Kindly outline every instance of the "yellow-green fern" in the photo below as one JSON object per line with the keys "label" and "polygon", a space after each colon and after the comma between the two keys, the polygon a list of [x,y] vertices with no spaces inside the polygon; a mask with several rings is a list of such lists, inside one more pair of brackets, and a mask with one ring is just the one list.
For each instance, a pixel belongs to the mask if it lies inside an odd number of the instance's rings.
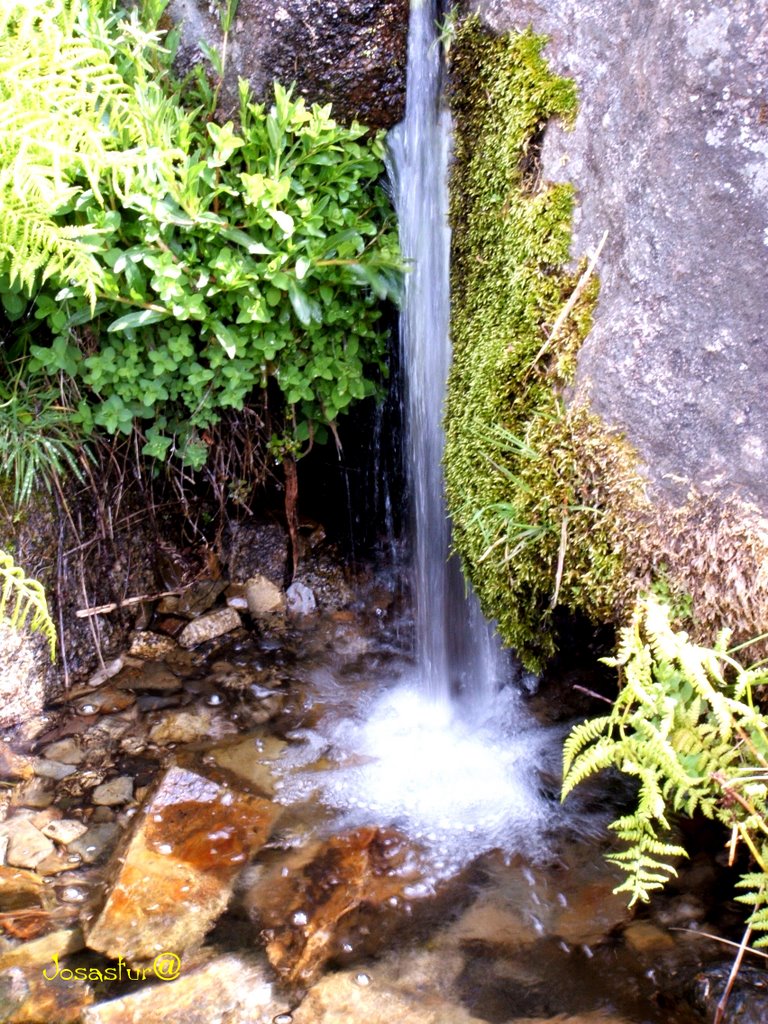
{"label": "yellow-green fern", "polygon": [[0,549],[0,619],[15,629],[20,630],[27,626],[32,630],[42,632],[48,640],[52,661],[55,657],[56,645],[56,628],[50,615],[44,590],[39,582],[26,576],[23,570],[15,564],[12,557]]}
{"label": "yellow-green fern", "polygon": [[[737,898],[751,907],[750,925],[756,932],[768,932],[768,910],[764,907],[768,880],[768,717],[753,706],[752,686],[768,682],[768,668],[745,669],[727,649],[729,634],[723,631],[713,648],[695,645],[684,632],[672,629],[669,606],[652,594],[639,599],[630,622],[621,635],[616,658],[606,661],[621,670],[621,688],[610,715],[574,727],[564,746],[564,797],[584,778],[610,766],[636,778],[639,783],[637,808],[610,825],[625,847],[609,857],[628,874],[618,890],[630,893],[630,904],[646,899],[676,874],[673,860],[686,852],[671,840],[670,813],[699,813],[722,822],[730,831],[733,843],[740,841],[748,848],[756,869],[744,875],[738,885],[745,892]],[[768,934],[762,934],[756,945],[768,945]]]}

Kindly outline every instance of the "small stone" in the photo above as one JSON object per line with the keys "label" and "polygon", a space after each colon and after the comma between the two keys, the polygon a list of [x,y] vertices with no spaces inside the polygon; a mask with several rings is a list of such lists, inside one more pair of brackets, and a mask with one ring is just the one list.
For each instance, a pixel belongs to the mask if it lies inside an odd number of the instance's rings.
{"label": "small stone", "polygon": [[251,616],[256,619],[281,613],[285,610],[285,597],[283,593],[277,586],[264,576],[256,575],[247,580],[245,587],[248,609]]}
{"label": "small stone", "polygon": [[84,834],[89,827],[82,822],[75,819],[59,819],[50,822],[41,828],[43,835],[63,845],[67,845]]}
{"label": "small stone", "polygon": [[8,839],[8,846],[6,854],[6,861],[9,866],[16,867],[34,869],[40,862],[55,851],[54,844],[47,838],[29,820],[22,818],[13,818],[0,825],[0,835],[6,835]]}
{"label": "small stone", "polygon": [[85,696],[78,698],[73,704],[78,714],[88,717],[100,714],[111,714],[119,712],[131,706],[135,701],[135,696],[131,693],[110,687],[102,690],[97,690]]}
{"label": "small stone", "polygon": [[642,954],[657,953],[675,948],[675,943],[672,937],[668,933],[647,920],[637,920],[630,923],[625,930],[624,937],[627,945],[637,953]]}
{"label": "small stone", "polygon": [[228,606],[235,609],[240,612],[248,610],[248,604],[245,584],[239,583],[231,583],[228,587],[225,593],[226,601]]}
{"label": "small stone", "polygon": [[139,668],[128,668],[118,676],[114,683],[117,688],[144,691],[172,692],[181,689],[182,681],[162,662],[142,662]]}
{"label": "small stone", "polygon": [[38,777],[51,779],[59,781],[75,773],[77,767],[73,764],[67,764],[54,760],[46,758],[40,758],[36,760],[34,768],[35,773]]}
{"label": "small stone", "polygon": [[227,769],[247,783],[254,786],[267,796],[273,796],[275,791],[274,764],[279,759],[287,744],[282,740],[272,736],[259,736],[211,749],[208,753],[220,767]]}
{"label": "small stone", "polygon": [[197,617],[208,611],[214,604],[219,596],[226,589],[226,582],[222,580],[203,580],[192,584],[179,596],[178,612],[190,618]]}
{"label": "small stone", "polygon": [[40,809],[48,807],[52,804],[55,796],[53,784],[51,780],[36,777],[24,783],[15,790],[12,799],[13,805]]}
{"label": "small stone", "polygon": [[167,636],[147,631],[136,631],[129,636],[129,653],[135,657],[143,659],[159,659],[171,654],[177,649],[176,641]]}
{"label": "small stone", "polygon": [[93,989],[85,981],[75,977],[62,977],[49,971],[46,978],[40,965],[24,967],[14,964],[0,973],[0,1010],[3,1014],[2,1021],[11,1024],[81,1024],[83,1009],[94,1001]]}
{"label": "small stone", "polygon": [[5,866],[0,866],[0,912],[4,913],[17,910],[43,907],[47,898],[47,891],[39,879],[31,872],[15,869]]}
{"label": "small stone", "polygon": [[315,612],[317,606],[314,592],[306,585],[298,581],[296,581],[289,586],[286,592],[286,603],[289,614],[297,616],[304,616]]}
{"label": "small stone", "polygon": [[37,873],[44,877],[48,877],[60,874],[67,871],[71,871],[79,865],[79,859],[73,854],[67,851],[59,849],[38,863],[35,869]]}
{"label": "small stone", "polygon": [[29,779],[33,774],[33,764],[32,759],[14,752],[7,743],[0,741],[0,777],[7,779]]}
{"label": "small stone", "polygon": [[45,747],[42,752],[43,757],[69,765],[79,765],[84,759],[85,755],[78,741],[72,737],[68,737],[51,744]]}
{"label": "small stone", "polygon": [[106,663],[93,673],[88,680],[88,686],[95,688],[100,686],[119,672],[122,668],[124,664],[124,658],[122,655]]}
{"label": "small stone", "polygon": [[113,822],[104,822],[91,825],[83,835],[69,844],[67,848],[70,853],[79,855],[85,864],[94,864],[101,860],[103,856],[110,852],[116,843],[121,833],[120,826]]}
{"label": "small stone", "polygon": [[233,609],[227,607],[207,614],[187,625],[179,636],[178,643],[185,648],[190,648],[235,630],[241,626],[240,615]]}
{"label": "small stone", "polygon": [[98,805],[113,806],[128,803],[133,799],[133,779],[128,776],[118,776],[97,786],[93,791],[91,799],[94,804]]}
{"label": "small stone", "polygon": [[199,707],[192,710],[183,709],[172,711],[164,714],[160,722],[153,726],[148,736],[152,742],[160,746],[164,746],[174,743],[186,744],[196,742],[209,736],[212,728],[213,712],[207,707]]}

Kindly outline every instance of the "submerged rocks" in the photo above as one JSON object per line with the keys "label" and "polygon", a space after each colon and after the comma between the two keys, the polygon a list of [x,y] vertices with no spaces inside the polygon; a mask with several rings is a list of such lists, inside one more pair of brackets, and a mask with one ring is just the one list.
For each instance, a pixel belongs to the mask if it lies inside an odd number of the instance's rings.
{"label": "submerged rocks", "polygon": [[273,967],[287,982],[305,984],[314,979],[320,969],[342,946],[341,925],[350,923],[352,914],[362,908],[371,912],[392,902],[397,905],[409,883],[418,877],[410,843],[397,831],[372,828],[359,828],[353,832],[333,838],[293,870],[287,866],[263,876],[245,899],[250,912],[257,915],[267,938],[267,954]]}
{"label": "submerged rocks", "polygon": [[158,952],[169,951],[178,955],[199,945],[207,931],[227,905],[234,879],[247,861],[264,843],[281,809],[265,799],[231,787],[218,780],[181,767],[172,767],[166,772],[112,866],[113,877],[103,908],[86,929],[88,947],[113,957],[122,956],[131,963],[151,960]]}
{"label": "submerged rocks", "polygon": [[[270,1024],[279,1014],[283,1004],[274,1001],[271,985],[262,966],[252,958],[236,955],[226,955],[183,972],[175,981],[172,973],[164,981],[91,1007],[83,1013],[83,1024],[210,1024],[214,1021],[225,1021],[229,1024]],[[170,960],[167,965],[173,970],[183,967]]]}

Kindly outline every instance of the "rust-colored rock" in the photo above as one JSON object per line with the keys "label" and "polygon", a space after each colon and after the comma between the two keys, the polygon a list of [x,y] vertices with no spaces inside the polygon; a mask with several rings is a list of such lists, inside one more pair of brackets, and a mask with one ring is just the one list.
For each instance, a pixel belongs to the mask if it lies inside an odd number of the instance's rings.
{"label": "rust-colored rock", "polygon": [[[84,1008],[93,1002],[94,996],[90,985],[78,979],[56,975],[46,978],[39,966],[25,967],[15,965],[0,971],[0,1019],[7,1024],[77,1024],[81,1021]],[[53,974],[53,969],[48,968],[49,975]]]}
{"label": "rust-colored rock", "polygon": [[259,916],[267,942],[267,955],[275,970],[290,984],[308,984],[336,951],[336,935],[362,907],[374,911],[402,898],[404,889],[417,878],[417,869],[409,842],[397,831],[366,827],[332,839],[304,863],[283,875],[286,861],[264,875],[247,900],[250,910]]}
{"label": "rust-colored rock", "polygon": [[143,962],[163,951],[179,954],[196,947],[227,905],[234,879],[245,863],[264,843],[280,810],[266,799],[230,787],[224,782],[181,767],[173,767],[165,774],[130,834],[112,859],[113,879],[104,907],[86,931],[87,946],[112,957],[123,956],[128,962]]}

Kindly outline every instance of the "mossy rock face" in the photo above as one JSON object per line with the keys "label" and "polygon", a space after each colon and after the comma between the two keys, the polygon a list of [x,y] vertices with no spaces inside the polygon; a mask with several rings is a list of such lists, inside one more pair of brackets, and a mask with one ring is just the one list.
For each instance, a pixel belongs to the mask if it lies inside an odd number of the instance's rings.
{"label": "mossy rock face", "polygon": [[541,54],[544,40],[528,32],[494,37],[471,18],[461,26],[451,49],[451,99],[455,122],[455,164],[451,183],[452,255],[452,333],[454,352],[447,407],[446,477],[456,545],[486,613],[497,620],[502,636],[535,669],[555,650],[548,626],[556,603],[601,620],[612,617],[620,588],[621,559],[603,507],[595,503],[601,470],[610,464],[612,474],[626,479],[633,457],[618,439],[607,435],[585,409],[567,412],[559,394],[572,378],[577,350],[589,327],[597,290],[596,278],[583,285],[571,314],[553,332],[558,316],[578,284],[580,273],[568,270],[573,193],[570,185],[547,185],[539,180],[538,145],[550,117],[573,118],[577,106],[574,84],[551,73]]}
{"label": "mossy rock face", "polygon": [[639,593],[661,577],[671,597],[693,614],[685,625],[693,637],[709,643],[719,627],[730,624],[739,640],[764,631],[768,609],[768,522],[756,506],[740,496],[703,496],[692,486],[682,501],[661,493],[635,449],[593,411],[588,388],[571,389],[579,350],[590,329],[598,291],[597,276],[583,277],[585,262],[573,272],[569,249],[574,196],[571,185],[543,182],[538,151],[548,121],[570,122],[577,111],[574,84],[552,74],[542,57],[543,38],[528,32],[493,35],[474,18],[463,21],[451,46],[451,100],[455,125],[455,162],[451,181],[453,366],[447,404],[446,480],[456,546],[486,614],[496,619],[502,636],[531,668],[539,669],[555,651],[554,607],[565,608],[598,623],[622,621]]}

